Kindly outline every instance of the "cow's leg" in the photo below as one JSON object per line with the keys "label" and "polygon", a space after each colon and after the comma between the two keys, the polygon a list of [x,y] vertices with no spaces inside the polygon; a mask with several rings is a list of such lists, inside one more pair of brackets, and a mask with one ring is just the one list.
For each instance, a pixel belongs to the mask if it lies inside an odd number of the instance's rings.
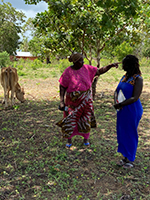
{"label": "cow's leg", "polygon": [[9,97],[9,90],[6,90],[4,93],[4,95],[5,107],[6,109],[8,107]]}
{"label": "cow's leg", "polygon": [[15,94],[15,87],[13,87],[11,91],[11,105],[12,107],[15,103],[14,92]]}
{"label": "cow's leg", "polygon": [[10,73],[10,81],[11,95],[11,105],[12,107],[15,103],[15,99],[14,97],[15,91],[15,87],[16,83],[15,78],[15,74],[13,70],[11,68]]}
{"label": "cow's leg", "polygon": [[8,106],[9,96],[9,91],[7,86],[7,82],[5,82],[4,85],[4,96],[5,108],[9,107]]}
{"label": "cow's leg", "polygon": [[5,104],[6,100],[5,89],[3,84],[4,95],[4,99],[2,100],[2,104]]}
{"label": "cow's leg", "polygon": [[7,91],[4,91],[4,96],[5,108],[9,107],[8,106],[8,100],[7,95]]}
{"label": "cow's leg", "polygon": [[4,89],[4,98],[2,102],[2,104],[5,104],[6,100],[6,96],[5,91]]}

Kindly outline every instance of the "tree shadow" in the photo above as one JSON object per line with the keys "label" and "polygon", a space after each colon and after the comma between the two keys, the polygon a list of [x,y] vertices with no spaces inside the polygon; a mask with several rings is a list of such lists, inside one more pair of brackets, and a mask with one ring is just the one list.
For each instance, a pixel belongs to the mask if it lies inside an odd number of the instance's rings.
{"label": "tree shadow", "polygon": [[[1,166],[0,170],[2,183],[5,186],[3,190],[0,189],[1,195],[1,199],[5,197],[20,199],[23,195],[26,199],[32,199],[33,196],[43,194],[42,198],[57,199],[66,198],[69,194],[71,199],[75,199],[82,194],[83,199],[96,199],[97,194],[102,198],[112,198],[112,194],[115,194],[117,198],[124,195],[129,188],[136,191],[137,197],[148,195],[149,185],[142,186],[144,176],[144,183],[150,178],[147,173],[149,169],[150,163],[148,159],[149,153],[148,154],[150,137],[148,134],[149,130],[150,97],[150,93],[142,92],[141,99],[144,111],[143,116],[139,125],[139,145],[136,162],[136,168],[129,172],[130,178],[127,177],[127,171],[116,166],[116,161],[120,158],[116,152],[117,148],[116,133],[116,112],[113,106],[113,91],[107,89],[101,93],[97,93],[94,102],[94,109],[97,122],[97,128],[91,130],[90,141],[90,147],[84,147],[82,138],[77,136],[73,140],[73,146],[70,150],[65,148],[66,140],[61,137],[61,129],[55,125],[63,116],[62,112],[58,110],[59,103],[58,99],[52,100],[27,100],[22,104],[17,102],[13,108],[4,111],[2,104],[0,107],[0,137],[1,151],[0,160]],[[138,180],[134,186],[133,182],[135,176]],[[141,193],[137,193],[140,188]],[[136,188],[138,183],[138,189]]]}

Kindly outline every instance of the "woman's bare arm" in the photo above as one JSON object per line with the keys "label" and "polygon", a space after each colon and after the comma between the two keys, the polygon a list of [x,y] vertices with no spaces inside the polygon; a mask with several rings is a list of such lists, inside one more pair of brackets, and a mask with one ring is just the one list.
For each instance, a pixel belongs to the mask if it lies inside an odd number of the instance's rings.
{"label": "woman's bare arm", "polygon": [[124,101],[118,104],[116,104],[114,105],[115,109],[119,109],[122,108],[122,107],[130,104],[133,103],[138,100],[142,92],[143,86],[143,79],[142,77],[138,77],[136,80],[134,87],[133,94],[131,98],[127,99]]}
{"label": "woman's bare arm", "polygon": [[114,67],[118,68],[118,64],[120,63],[112,63],[112,64],[105,66],[101,68],[98,68],[96,73],[95,76],[98,76],[105,73],[113,67]]}
{"label": "woman's bare arm", "polygon": [[67,88],[63,87],[60,83],[59,89],[60,87],[60,109],[63,109],[65,105],[64,100],[65,95],[66,91]]}

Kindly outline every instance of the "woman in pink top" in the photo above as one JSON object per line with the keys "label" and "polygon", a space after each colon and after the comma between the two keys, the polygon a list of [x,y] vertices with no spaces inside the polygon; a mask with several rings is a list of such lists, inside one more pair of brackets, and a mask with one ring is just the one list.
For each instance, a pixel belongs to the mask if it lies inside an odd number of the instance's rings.
{"label": "woman in pink top", "polygon": [[73,65],[65,69],[59,80],[60,84],[60,104],[59,109],[64,111],[64,118],[56,124],[62,129],[63,137],[68,139],[68,143],[65,145],[70,148],[72,144],[71,138],[76,135],[79,135],[84,137],[84,145],[88,146],[89,144],[88,140],[90,133],[90,129],[96,127],[96,121],[94,116],[93,105],[91,90],[92,83],[94,76],[98,76],[106,72],[113,67],[118,67],[118,63],[111,64],[107,66],[100,68],[95,67],[90,65],[84,65],[83,57],[80,53],[75,53],[70,56],[69,61],[74,63],[73,64]]}

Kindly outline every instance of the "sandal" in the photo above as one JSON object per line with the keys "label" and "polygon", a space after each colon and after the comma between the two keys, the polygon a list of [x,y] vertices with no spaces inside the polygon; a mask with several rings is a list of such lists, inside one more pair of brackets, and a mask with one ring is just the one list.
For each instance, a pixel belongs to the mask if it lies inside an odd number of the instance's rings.
{"label": "sandal", "polygon": [[126,164],[126,159],[123,159],[118,162],[117,163],[118,166],[122,166]]}
{"label": "sandal", "polygon": [[83,144],[86,146],[89,146],[91,144],[88,142]]}
{"label": "sandal", "polygon": [[66,147],[70,148],[70,147],[73,145],[68,143],[67,142]]}
{"label": "sandal", "polygon": [[131,163],[125,163],[123,166],[123,168],[128,169],[133,168],[133,164]]}

